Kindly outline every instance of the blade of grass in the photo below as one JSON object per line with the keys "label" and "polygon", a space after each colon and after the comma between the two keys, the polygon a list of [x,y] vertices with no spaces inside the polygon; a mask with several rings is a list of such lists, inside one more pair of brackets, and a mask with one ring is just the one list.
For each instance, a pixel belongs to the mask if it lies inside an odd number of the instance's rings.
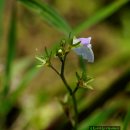
{"label": "blade of grass", "polygon": [[120,0],[116,1],[106,7],[105,7],[100,10],[94,15],[89,18],[88,18],[82,23],[75,28],[73,32],[75,35],[80,33],[89,28],[100,22],[111,15],[119,9],[125,4],[129,1],[127,0]]}
{"label": "blade of grass", "polygon": [[12,11],[10,25],[8,37],[8,42],[7,57],[6,62],[5,77],[5,85],[3,90],[3,94],[6,95],[9,91],[11,80],[11,75],[12,63],[14,58],[16,45],[16,9],[15,0],[12,6],[14,7],[12,7]]}
{"label": "blade of grass", "polygon": [[88,130],[89,129],[89,125],[90,126],[102,125],[110,116],[116,112],[119,107],[119,104],[118,106],[114,106],[110,108],[108,108],[102,111],[101,109],[100,111],[95,113],[90,117],[84,120],[79,126],[79,130]]}
{"label": "blade of grass", "polygon": [[1,99],[0,104],[0,129],[4,127],[5,120],[6,118],[6,114],[7,114],[5,110],[8,108],[9,104],[10,104],[8,100],[7,101],[5,97],[8,93],[10,88],[11,78],[11,74],[12,64],[14,57],[15,52],[16,40],[16,8],[15,1],[13,1],[12,5],[11,16],[9,30],[8,35],[7,48],[8,46],[7,50],[7,54],[6,63],[5,71],[4,84],[2,89],[3,89],[0,95],[0,101]]}
{"label": "blade of grass", "polygon": [[128,130],[128,126],[130,123],[130,105],[129,108],[127,111],[124,121],[123,126],[123,130]]}
{"label": "blade of grass", "polygon": [[67,35],[68,35],[69,32],[71,32],[71,28],[65,20],[65,19],[60,16],[52,7],[48,5],[44,2],[40,3],[42,2],[38,2],[34,0],[17,0],[19,1],[23,4],[28,8],[31,9],[40,16],[46,21],[53,26],[60,30]]}

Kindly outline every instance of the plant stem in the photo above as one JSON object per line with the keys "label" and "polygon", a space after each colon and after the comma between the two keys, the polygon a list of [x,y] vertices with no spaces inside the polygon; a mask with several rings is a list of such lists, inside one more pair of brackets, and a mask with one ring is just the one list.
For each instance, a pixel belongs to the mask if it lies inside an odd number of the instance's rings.
{"label": "plant stem", "polygon": [[57,74],[58,75],[60,76],[60,73],[51,65],[49,65],[50,69],[51,67],[53,71],[54,70]]}
{"label": "plant stem", "polygon": [[74,106],[75,118],[74,116],[75,119],[74,130],[77,130],[78,118],[78,114],[77,103],[75,95],[75,93],[72,93],[71,98],[72,96],[73,108]]}
{"label": "plant stem", "polygon": [[65,54],[63,59],[59,58],[61,62],[61,70],[62,71],[58,72],[55,67],[50,64],[50,66],[49,67],[53,69],[51,70],[53,70],[58,74],[56,75],[60,75],[59,76],[63,82],[66,88],[69,93],[70,97],[71,96],[73,104],[74,114],[75,114],[74,117],[74,121],[75,121],[73,126],[73,130],[77,130],[78,118],[78,114],[77,103],[75,95],[78,88],[77,86],[74,90],[75,91],[73,91],[67,82],[64,75],[65,64],[66,56],[67,58],[67,53]]}
{"label": "plant stem", "polygon": [[67,55],[66,53],[64,57],[64,58],[60,60],[62,64],[61,67],[61,75],[64,76],[64,73],[65,63]]}
{"label": "plant stem", "polygon": [[70,95],[72,95],[73,91],[72,93],[72,90],[68,84],[64,76],[65,75],[60,75],[60,76],[62,80],[65,85],[65,86],[67,89]]}
{"label": "plant stem", "polygon": [[67,54],[65,54],[64,58],[61,60],[60,60],[62,64],[61,67],[61,71],[60,76],[68,91],[71,96],[72,94],[72,90],[70,86],[68,84],[65,78],[64,74],[65,62]]}
{"label": "plant stem", "polygon": [[76,93],[79,88],[79,85],[77,85],[73,91],[74,95]]}
{"label": "plant stem", "polygon": [[[63,60],[61,60],[62,65],[61,65],[61,73],[60,76],[64,84],[64,83],[72,99],[72,102],[73,102],[73,109],[74,109],[74,114],[76,115],[74,116],[75,122],[73,127],[74,127],[74,130],[77,130],[77,123],[78,123],[78,110],[77,110],[77,101],[76,101],[75,93],[73,93],[73,91],[72,91],[71,87],[68,84],[65,78],[65,76],[64,76],[65,61],[66,61],[67,54],[65,54],[64,58],[63,58]],[[76,92],[76,91],[75,92]]]}
{"label": "plant stem", "polygon": [[71,88],[68,84],[64,76],[65,75],[62,75],[60,76],[68,91],[70,96],[71,96],[73,104],[74,114],[75,114],[74,119],[75,119],[75,123],[73,127],[74,127],[74,130],[77,130],[78,116],[77,103],[75,95],[75,92],[74,94]]}

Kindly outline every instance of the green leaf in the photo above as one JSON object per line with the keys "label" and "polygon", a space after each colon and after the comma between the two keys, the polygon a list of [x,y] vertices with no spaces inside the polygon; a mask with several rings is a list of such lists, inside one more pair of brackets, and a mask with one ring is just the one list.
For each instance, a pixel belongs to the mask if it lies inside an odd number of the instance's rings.
{"label": "green leaf", "polygon": [[48,5],[44,2],[40,2],[33,0],[17,0],[19,1],[27,7],[27,8],[31,9],[37,14],[42,17],[45,21],[58,29],[67,35],[71,32],[71,28],[65,20],[65,19],[60,16],[52,7]]}
{"label": "green leaf", "polygon": [[123,130],[129,130],[127,129],[129,124],[130,124],[130,106],[129,109],[127,111],[124,121],[123,126]]}
{"label": "green leaf", "polygon": [[129,1],[127,0],[119,0],[117,1],[116,1],[109,5],[103,8],[97,12],[96,11],[95,15],[91,16],[91,17],[86,19],[85,21],[75,28],[73,32],[75,35],[80,33],[84,31],[85,30],[86,30],[91,27],[100,22],[111,15],[119,9],[125,4]]}
{"label": "green leaf", "polygon": [[12,69],[12,65],[15,53],[16,39],[16,14],[17,10],[16,12],[15,0],[12,4],[11,17],[9,29],[8,36],[7,48],[7,52],[6,65],[5,70],[4,85],[2,89],[3,89],[2,92],[1,94],[0,92],[0,125],[3,125],[6,117],[7,111],[10,107],[9,108],[10,104],[10,101],[6,98],[4,97],[8,94],[10,87],[10,86],[12,75],[11,71]]}
{"label": "green leaf", "polygon": [[83,121],[79,126],[79,130],[88,130],[89,128],[89,126],[101,125],[103,123],[114,113],[116,112],[119,107],[119,106],[120,105],[109,108],[102,110],[104,111],[101,110],[95,113],[90,117]]}
{"label": "green leaf", "polygon": [[89,76],[87,76],[87,84],[91,83],[91,82],[95,79]]}
{"label": "green leaf", "polygon": [[41,58],[37,56],[35,58],[39,61],[43,63],[45,62],[45,59]]}
{"label": "green leaf", "polygon": [[91,90],[93,90],[93,87],[91,85],[87,85],[86,89],[87,88]]}
{"label": "green leaf", "polygon": [[8,36],[8,43],[7,47],[8,45],[7,52],[6,66],[5,73],[5,84],[3,92],[5,95],[8,93],[10,85],[11,79],[11,75],[12,63],[14,58],[16,45],[16,11],[17,13],[16,8],[15,1],[13,4],[11,18],[9,31]]}

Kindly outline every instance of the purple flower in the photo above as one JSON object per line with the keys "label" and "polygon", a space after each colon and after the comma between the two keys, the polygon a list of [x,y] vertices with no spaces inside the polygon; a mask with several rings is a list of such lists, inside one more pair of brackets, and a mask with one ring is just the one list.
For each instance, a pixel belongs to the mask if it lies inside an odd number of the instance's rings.
{"label": "purple flower", "polygon": [[78,44],[80,45],[75,46],[74,50],[77,54],[82,56],[84,60],[85,59],[89,61],[87,62],[94,62],[94,54],[90,43],[91,39],[91,37],[85,38],[78,38],[74,37],[73,40],[73,45],[76,44],[80,43]]}

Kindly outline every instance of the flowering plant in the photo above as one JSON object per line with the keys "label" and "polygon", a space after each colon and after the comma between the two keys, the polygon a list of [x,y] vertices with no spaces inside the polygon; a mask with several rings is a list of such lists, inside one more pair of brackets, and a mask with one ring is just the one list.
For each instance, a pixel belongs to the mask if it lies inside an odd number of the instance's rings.
{"label": "flowering plant", "polygon": [[[89,84],[92,80],[92,78],[88,77],[84,71],[83,70],[82,75],[78,74],[78,72],[76,72],[77,82],[75,87],[73,90],[72,88],[68,83],[65,77],[65,76],[64,72],[65,68],[66,57],[68,56],[69,52],[73,50],[74,51],[79,55],[81,56],[82,60],[84,59],[88,61],[89,62],[94,62],[94,54],[90,43],[91,39],[91,37],[85,38],[80,38],[72,37],[74,38],[70,38],[67,40],[62,40],[60,43],[60,45],[56,50],[54,54],[54,56],[52,54],[52,52],[49,53],[47,49],[45,47],[45,56],[43,57],[36,56],[36,59],[41,62],[40,63],[38,66],[39,67],[45,66],[45,65],[49,67],[56,72],[56,73],[60,78],[63,82],[68,92],[70,97],[71,97],[73,105],[74,115],[71,115],[70,111],[68,108],[70,107],[65,107],[65,105],[62,107],[64,107],[65,112],[70,122],[71,122],[74,129],[75,130],[77,130],[78,120],[78,113],[76,97],[76,93],[78,89],[84,87],[84,88],[88,88],[92,89],[92,88]],[[60,71],[57,70],[53,65],[51,60],[53,56],[54,58],[55,56],[58,57],[58,58],[61,63]],[[65,104],[66,104],[67,101],[62,101],[64,100],[60,101],[62,105]]]}
{"label": "flowering plant", "polygon": [[73,43],[74,45],[78,43],[80,43],[80,46],[79,46],[75,48],[74,49],[74,50],[77,54],[82,56],[84,60],[85,59],[89,61],[87,62],[94,62],[94,56],[90,42],[91,41],[91,37],[85,38],[78,38],[78,40],[75,36],[73,39]]}

